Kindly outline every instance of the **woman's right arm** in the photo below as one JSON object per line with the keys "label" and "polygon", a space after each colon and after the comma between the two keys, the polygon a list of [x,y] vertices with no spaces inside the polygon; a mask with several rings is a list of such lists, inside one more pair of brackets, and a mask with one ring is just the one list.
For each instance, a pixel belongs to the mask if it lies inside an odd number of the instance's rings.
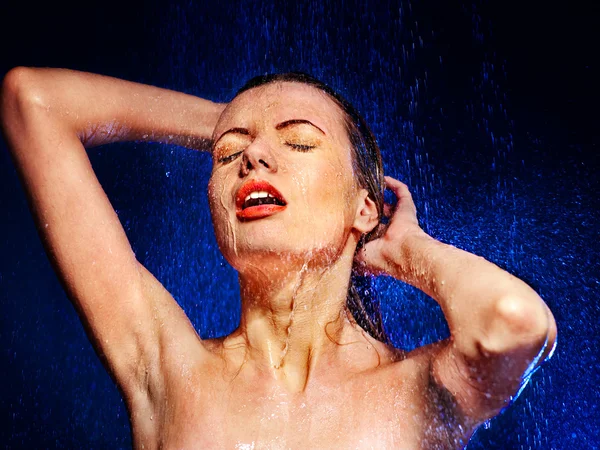
{"label": "woman's right arm", "polygon": [[149,390],[160,389],[162,352],[175,338],[192,339],[197,335],[184,313],[168,292],[137,260],[117,216],[93,171],[84,148],[116,141],[143,140],[170,142],[193,148],[205,148],[224,105],[181,93],[98,75],[61,69],[14,68],[5,76],[0,93],[0,111],[2,127],[37,226],[50,260],[68,296],[73,303],[98,354],[116,383],[130,400]]}

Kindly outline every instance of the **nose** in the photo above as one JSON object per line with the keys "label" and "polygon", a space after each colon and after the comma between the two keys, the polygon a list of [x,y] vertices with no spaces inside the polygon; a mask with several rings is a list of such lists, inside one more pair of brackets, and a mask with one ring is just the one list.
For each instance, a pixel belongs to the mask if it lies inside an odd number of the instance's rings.
{"label": "nose", "polygon": [[251,170],[266,170],[270,172],[277,172],[277,163],[272,151],[267,142],[264,142],[256,139],[247,147],[242,154],[240,172],[243,177],[249,174]]}

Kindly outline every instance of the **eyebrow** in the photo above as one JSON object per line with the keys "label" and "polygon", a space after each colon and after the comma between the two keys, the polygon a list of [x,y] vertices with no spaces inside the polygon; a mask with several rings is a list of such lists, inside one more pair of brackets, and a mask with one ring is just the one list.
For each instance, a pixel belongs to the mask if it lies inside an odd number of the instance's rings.
{"label": "eyebrow", "polygon": [[235,128],[232,128],[228,130],[221,134],[221,136],[213,143],[215,144],[223,137],[227,134],[233,133],[236,134],[248,135],[250,134],[248,130],[244,128],[240,128],[239,127]]}
{"label": "eyebrow", "polygon": [[[314,124],[308,120],[304,119],[292,119],[279,123],[275,128],[276,130],[280,130],[285,128],[291,126],[299,124],[306,124],[310,125],[320,131],[323,135],[327,135],[322,129]],[[223,133],[214,143],[215,144],[220,141],[221,138],[228,134],[232,134],[251,135],[248,129],[237,127],[228,130]]]}
{"label": "eyebrow", "polygon": [[289,126],[299,124],[307,124],[312,126],[318,130],[324,135],[326,135],[326,133],[320,128],[311,122],[307,120],[303,119],[291,119],[293,120],[288,120],[283,122],[279,124],[275,127],[278,131]]}

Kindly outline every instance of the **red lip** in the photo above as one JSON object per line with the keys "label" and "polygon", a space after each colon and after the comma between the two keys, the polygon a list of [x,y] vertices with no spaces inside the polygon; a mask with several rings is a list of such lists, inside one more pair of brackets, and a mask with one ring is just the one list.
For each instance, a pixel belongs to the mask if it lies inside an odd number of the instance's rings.
{"label": "red lip", "polygon": [[[286,201],[282,194],[273,186],[265,180],[248,180],[240,187],[235,197],[236,203],[236,216],[240,219],[247,220],[263,218],[281,211],[286,208]],[[285,205],[267,204],[243,208],[245,198],[254,191],[264,191],[270,194]]]}

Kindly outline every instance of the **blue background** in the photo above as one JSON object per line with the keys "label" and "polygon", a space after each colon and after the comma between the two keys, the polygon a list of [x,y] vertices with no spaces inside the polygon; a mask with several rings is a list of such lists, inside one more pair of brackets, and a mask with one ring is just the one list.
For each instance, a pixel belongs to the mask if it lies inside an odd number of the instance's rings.
{"label": "blue background", "polygon": [[[221,1],[204,5],[192,2],[87,2],[68,7],[59,3],[1,6],[0,75],[15,65],[50,66],[91,71],[180,90],[217,101],[227,101],[249,77],[269,71],[306,70],[339,90],[363,113],[379,140],[387,173],[407,183],[413,194],[422,227],[435,238],[484,257],[530,284],[550,306],[558,323],[559,343],[553,358],[538,371],[513,405],[475,434],[467,449],[592,449],[600,447],[598,286],[599,196],[597,110],[598,51],[593,46],[598,21],[591,2],[572,2],[554,8],[550,2],[482,1],[359,1],[274,3]],[[127,448],[131,446],[126,410],[118,392],[96,356],[45,255],[4,141],[0,141],[0,416],[0,443],[6,448]],[[156,144],[129,143],[106,146],[88,151],[95,171],[125,227],[137,257],[174,295],[204,338],[231,332],[239,320],[237,280],[216,247],[205,196],[211,161],[207,154]],[[395,344],[408,350],[449,336],[446,323],[437,304],[418,290],[397,281],[381,279],[377,281],[386,324]]]}

